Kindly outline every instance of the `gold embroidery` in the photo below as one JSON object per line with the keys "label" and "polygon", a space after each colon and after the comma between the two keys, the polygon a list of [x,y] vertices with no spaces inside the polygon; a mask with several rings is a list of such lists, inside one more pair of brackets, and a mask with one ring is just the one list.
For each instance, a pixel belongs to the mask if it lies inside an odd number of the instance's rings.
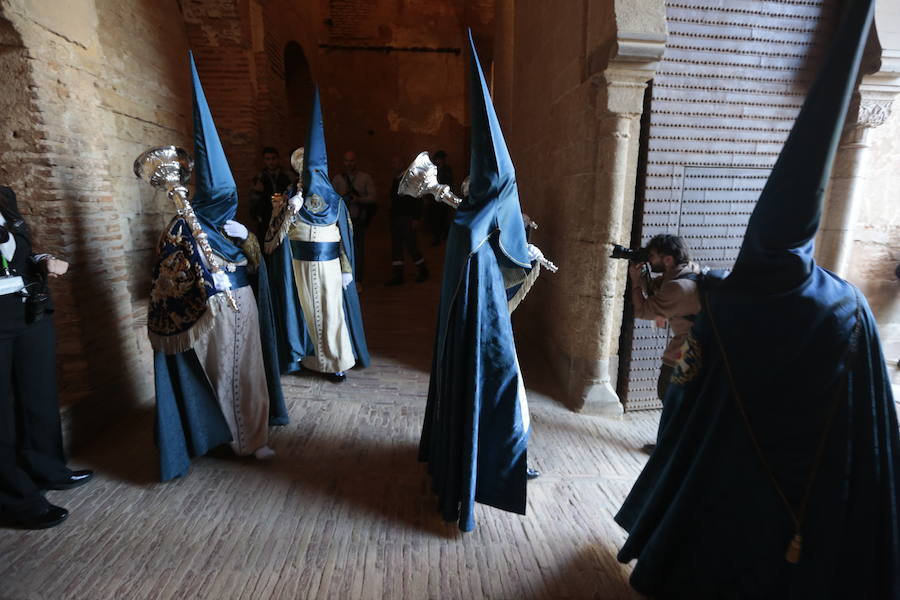
{"label": "gold embroidery", "polygon": [[683,385],[692,381],[696,378],[702,366],[702,348],[692,333],[689,333],[682,344],[672,377],[672,382],[679,385]]}

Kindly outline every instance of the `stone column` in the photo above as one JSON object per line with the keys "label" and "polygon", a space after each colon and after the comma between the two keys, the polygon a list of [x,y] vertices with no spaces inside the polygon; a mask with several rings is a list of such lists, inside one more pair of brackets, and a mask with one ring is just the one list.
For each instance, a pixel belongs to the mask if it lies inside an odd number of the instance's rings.
{"label": "stone column", "polygon": [[853,230],[858,218],[859,200],[865,192],[865,182],[867,174],[867,158],[870,145],[870,130],[884,124],[890,114],[893,99],[882,94],[873,97],[862,89],[843,133],[834,165],[828,192],[828,197],[817,240],[816,257],[819,264],[846,278],[848,261],[853,244]]}
{"label": "stone column", "polygon": [[816,243],[816,261],[844,278],[848,276],[848,264],[854,241],[853,233],[858,219],[860,199],[864,197],[866,180],[869,174],[867,157],[870,144],[870,131],[884,124],[890,115],[893,101],[900,92],[900,8],[894,3],[877,3],[875,20],[866,49],[861,70],[864,75],[850,109],[841,142],[836,156]]}
{"label": "stone column", "polygon": [[603,283],[600,314],[593,333],[596,345],[592,350],[597,353],[592,360],[576,361],[574,366],[583,370],[574,373],[570,383],[570,394],[576,394],[583,403],[581,411],[591,414],[622,414],[623,408],[615,390],[618,367],[618,345],[623,313],[627,270],[622,261],[609,258],[609,251],[614,243],[627,243],[631,232],[639,146],[640,125],[647,83],[653,76],[665,46],[665,35],[638,34],[619,31],[611,59],[602,71],[592,76],[591,81],[598,89],[596,110],[598,149],[595,170],[596,176],[595,197],[604,199],[605,228],[597,233],[598,247],[603,249],[599,259],[599,281]]}

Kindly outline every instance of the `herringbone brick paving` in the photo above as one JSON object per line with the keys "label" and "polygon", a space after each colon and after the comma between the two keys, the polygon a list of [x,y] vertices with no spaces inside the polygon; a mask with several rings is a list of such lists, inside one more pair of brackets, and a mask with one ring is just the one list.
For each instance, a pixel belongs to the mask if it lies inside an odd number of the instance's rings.
{"label": "herringbone brick paving", "polygon": [[[388,274],[376,260],[387,253],[375,239],[369,257],[371,273],[362,296],[373,364],[369,369],[351,372],[346,383],[337,386],[312,375],[283,377],[292,423],[272,430],[271,443],[279,455],[270,463],[230,457],[226,452],[196,460],[188,477],[165,484],[157,483],[151,414],[142,414],[101,438],[74,459],[72,464],[98,469],[98,478],[88,486],[68,492],[50,492],[50,500],[71,509],[69,521],[54,529],[37,532],[0,530],[0,599],[135,599],[139,598],[282,599],[318,598],[503,599],[598,598],[608,600],[640,598],[626,584],[630,569],[614,560],[625,535],[611,519],[645,461],[638,448],[655,434],[656,413],[631,414],[620,420],[573,414],[554,401],[540,361],[521,356],[534,420],[529,460],[544,476],[529,484],[528,515],[520,516],[479,505],[476,530],[465,535],[439,518],[424,467],[415,460],[427,389],[438,285],[437,273],[427,284],[385,288],[380,283]],[[428,253],[431,265],[440,264],[439,249]],[[542,277],[538,284],[553,285],[552,279]]]}

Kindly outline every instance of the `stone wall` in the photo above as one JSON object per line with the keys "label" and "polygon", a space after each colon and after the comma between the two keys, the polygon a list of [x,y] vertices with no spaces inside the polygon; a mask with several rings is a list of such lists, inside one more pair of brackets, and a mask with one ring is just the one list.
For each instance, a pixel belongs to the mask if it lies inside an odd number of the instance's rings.
{"label": "stone wall", "polygon": [[157,236],[171,212],[166,200],[136,180],[131,170],[132,160],[147,146],[165,143],[186,143],[189,139],[185,40],[175,0],[150,4],[138,1],[79,0],[68,3],[64,11],[55,3],[26,0],[5,0],[0,3],[0,22],[4,37],[12,43],[0,55],[0,69],[11,92],[4,95],[4,119],[0,139],[0,180],[14,188],[41,250],[54,252],[72,263],[69,275],[51,285],[56,304],[61,400],[74,436],[96,430],[101,424],[152,397],[151,360],[144,327],[152,250]]}
{"label": "stone wall", "polygon": [[[571,408],[615,412],[621,410],[614,391],[619,332],[623,309],[625,266],[607,258],[612,243],[627,243],[630,236],[642,99],[646,81],[652,77],[652,58],[661,54],[665,28],[662,2],[615,2],[518,3],[508,0],[497,5],[497,70],[494,74],[495,100],[516,169],[522,208],[541,226],[532,239],[560,268],[559,274],[544,274],[517,312],[518,333],[528,344],[540,347],[561,386],[560,399]],[[628,35],[636,39],[645,56],[637,54],[623,65],[616,60],[631,50]]]}
{"label": "stone wall", "polygon": [[900,265],[900,171],[897,167],[897,158],[900,154],[900,112],[896,107],[885,124],[872,130],[864,192],[860,197],[859,216],[853,235],[854,242],[846,277],[863,291],[876,317],[890,374],[894,385],[895,397],[900,400],[900,307],[900,282],[895,271]]}

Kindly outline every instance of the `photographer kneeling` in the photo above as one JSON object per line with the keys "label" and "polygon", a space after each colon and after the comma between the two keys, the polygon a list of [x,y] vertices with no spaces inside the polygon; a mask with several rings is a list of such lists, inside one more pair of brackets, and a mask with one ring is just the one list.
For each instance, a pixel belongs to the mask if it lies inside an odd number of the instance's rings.
{"label": "photographer kneeling", "polygon": [[9,188],[0,186],[0,521],[30,529],[53,527],[69,516],[65,509],[52,505],[44,497],[41,491],[69,489],[87,482],[93,476],[91,471],[72,471],[67,468],[63,449],[56,380],[56,343],[50,303],[45,289],[45,276],[55,277],[66,273],[69,264],[49,255],[33,255],[29,230],[18,210],[15,194]]}
{"label": "photographer kneeling", "polygon": [[[636,319],[655,320],[658,327],[665,327],[667,322],[673,335],[663,354],[657,386],[658,398],[663,401],[684,341],[701,306],[696,280],[699,273],[697,266],[690,262],[688,250],[682,238],[672,234],[660,234],[653,237],[646,246],[648,254],[647,263],[630,262],[629,269],[632,302]],[[648,264],[650,272],[663,274],[651,279],[648,285],[642,273]],[[655,448],[655,444],[647,444],[642,448],[649,453]]]}

